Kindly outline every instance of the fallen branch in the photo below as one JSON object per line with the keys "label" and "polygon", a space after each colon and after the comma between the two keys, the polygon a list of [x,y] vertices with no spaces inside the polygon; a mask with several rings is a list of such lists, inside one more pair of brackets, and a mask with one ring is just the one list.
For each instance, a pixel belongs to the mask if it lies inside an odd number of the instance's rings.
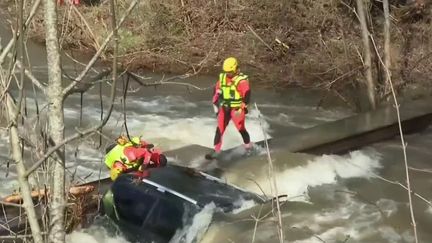
{"label": "fallen branch", "polygon": [[[85,186],[79,186],[71,187],[69,190],[69,194],[73,196],[79,196],[90,193],[91,192],[95,190],[95,186],[89,185]],[[21,194],[16,193],[5,197],[1,203],[6,205],[8,204],[19,205],[23,202],[23,198]],[[50,196],[50,193],[49,189],[40,189],[36,191],[34,189],[31,193],[31,195],[32,199],[36,199],[41,198],[48,196]]]}
{"label": "fallen branch", "polygon": [[13,202],[0,201],[0,204],[7,206],[11,206],[15,207],[24,208],[22,204],[12,203]]}
{"label": "fallen branch", "polygon": [[[12,235],[0,236],[0,240],[12,240],[16,239],[19,240],[23,240],[28,238],[32,238],[33,236],[30,234],[25,234],[21,235],[16,234]],[[40,233],[43,235],[47,235],[47,233],[45,232]]]}
{"label": "fallen branch", "polygon": [[274,51],[273,48],[269,47],[271,46],[269,45],[255,32],[250,25],[247,25],[248,28],[258,39],[259,40],[270,50],[273,52]]}

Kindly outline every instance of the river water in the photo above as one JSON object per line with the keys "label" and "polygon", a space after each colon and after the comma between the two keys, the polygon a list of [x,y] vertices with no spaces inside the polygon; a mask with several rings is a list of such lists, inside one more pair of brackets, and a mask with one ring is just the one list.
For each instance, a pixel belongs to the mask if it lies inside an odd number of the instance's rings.
{"label": "river water", "polygon": [[[377,143],[345,155],[332,155],[316,156],[279,151],[273,154],[279,194],[286,194],[289,200],[281,204],[284,237],[291,242],[413,242],[413,233],[410,220],[406,190],[383,179],[404,183],[403,157],[399,139]],[[156,88],[143,88],[132,82],[126,103],[127,125],[131,134],[139,134],[165,151],[192,144],[211,147],[215,130],[216,120],[210,104],[211,88],[202,91],[180,85],[166,85]],[[316,109],[321,93],[297,89],[287,90],[281,93],[253,88],[253,100],[259,107],[265,122],[261,127],[257,109],[251,108],[246,125],[254,142],[264,139],[262,129],[271,137],[286,136],[309,127],[350,116],[352,112],[342,106],[332,105],[325,108]],[[194,220],[193,224],[182,230],[188,234],[187,239],[198,238],[204,242],[277,242],[277,232],[274,222],[267,217],[259,221],[256,228],[252,214],[259,218],[272,210],[268,205],[263,207],[244,202],[243,210],[229,216],[218,213],[218,209],[209,205]],[[77,142],[67,148],[67,170],[72,174],[76,173],[75,182],[88,181],[107,176],[107,172],[102,165],[103,148],[98,149],[98,136],[89,140]],[[224,176],[233,183],[253,191],[262,192],[248,178],[253,177],[266,194],[271,192],[264,155],[244,160],[231,166]],[[407,136],[408,148],[408,160],[413,168],[430,168],[432,130],[430,126],[425,132]],[[101,225],[95,225],[88,229],[77,230],[68,236],[68,242],[127,242],[120,234],[113,234]],[[429,229],[432,222],[432,208],[425,202],[414,196],[415,213],[420,242],[432,242],[432,234]],[[100,106],[99,87],[95,86],[83,99],[83,127],[100,122]],[[72,95],[65,102],[66,135],[73,133],[80,121],[80,95]],[[428,200],[432,198],[432,178],[428,172],[411,171],[413,189]],[[3,162],[0,165],[0,196],[4,196],[17,188],[14,166]],[[47,68],[42,47],[29,43],[32,71],[43,81],[46,77]],[[121,101],[117,99],[115,110],[104,131],[107,136],[113,138],[124,132],[122,106]],[[43,107],[46,102],[40,92],[35,96],[29,88],[27,102],[29,117],[34,119],[36,107],[34,96],[38,101],[38,106]],[[241,137],[230,124],[224,139],[224,149],[241,144]],[[202,87],[211,87],[214,77],[199,76],[178,82],[187,82]],[[0,147],[1,161],[6,161],[8,150],[8,136],[6,130],[2,129]],[[71,75],[80,68],[64,57],[64,70]],[[101,89],[106,112],[109,86],[105,85]],[[4,29],[1,33],[3,46],[10,36]],[[161,75],[145,74],[151,81],[160,79]],[[195,154],[199,159],[203,154]],[[189,161],[176,161],[185,164]],[[104,139],[103,144],[110,142]],[[29,122],[29,130],[33,123]]]}

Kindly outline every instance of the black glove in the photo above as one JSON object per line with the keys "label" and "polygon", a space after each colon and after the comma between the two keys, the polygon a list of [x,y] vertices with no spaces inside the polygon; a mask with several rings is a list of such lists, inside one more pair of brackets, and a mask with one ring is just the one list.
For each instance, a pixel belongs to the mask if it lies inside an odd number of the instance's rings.
{"label": "black glove", "polygon": [[219,107],[217,105],[213,104],[213,108],[216,118],[218,115],[219,111]]}
{"label": "black glove", "polygon": [[248,114],[248,108],[246,106],[244,109],[244,113],[247,114]]}
{"label": "black glove", "polygon": [[146,143],[145,148],[150,149],[154,148],[154,144],[147,144]]}

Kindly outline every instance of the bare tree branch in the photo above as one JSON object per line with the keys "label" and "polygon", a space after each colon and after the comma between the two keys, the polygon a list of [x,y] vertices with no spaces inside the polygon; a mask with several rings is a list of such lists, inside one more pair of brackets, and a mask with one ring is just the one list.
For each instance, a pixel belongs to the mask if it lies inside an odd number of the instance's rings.
{"label": "bare tree branch", "polygon": [[[4,61],[5,58],[8,57],[12,59],[14,59],[13,55],[10,52],[12,48],[16,42],[17,38],[19,38],[21,34],[21,32],[18,32],[16,37],[11,39],[8,43],[4,49],[0,48],[1,52],[0,57],[0,65],[2,65]],[[27,27],[31,22],[39,7],[41,2],[41,0],[36,0],[33,4],[28,17],[23,27],[23,31],[22,33],[24,33],[27,28]],[[25,73],[28,78],[37,86],[42,90],[44,90],[44,85],[36,78],[34,76],[31,71],[26,68],[25,69]],[[15,60],[16,65],[21,69],[22,63],[23,62],[19,60]]]}
{"label": "bare tree branch", "polygon": [[255,32],[250,25],[247,25],[248,28],[258,39],[259,40],[266,46],[269,50],[274,51],[273,48],[269,47],[271,46],[269,45]]}
{"label": "bare tree branch", "polygon": [[101,47],[97,41],[97,39],[95,35],[90,27],[90,26],[87,21],[81,13],[75,6],[76,5],[71,4],[71,6],[74,11],[80,18],[81,19],[88,30],[90,34],[93,39],[95,46],[96,50],[101,49]]}
{"label": "bare tree branch", "polygon": [[375,177],[391,184],[398,185],[400,186],[417,197],[418,198],[423,201],[431,207],[432,207],[432,202],[427,199],[423,196],[411,190],[412,191],[409,191],[407,186],[397,181],[393,181],[385,178],[381,176],[375,174]]}
{"label": "bare tree branch", "polygon": [[76,84],[82,81],[85,76],[93,66],[96,62],[97,60],[105,49],[113,36],[114,36],[114,31],[117,31],[128,16],[137,4],[139,0],[134,0],[130,5],[129,7],[123,15],[119,22],[114,30],[112,30],[103,43],[100,48],[89,62],[85,68],[72,83],[63,90],[63,94],[65,97]]}
{"label": "bare tree branch", "polygon": [[276,179],[273,165],[273,161],[271,157],[270,151],[268,143],[267,134],[263,128],[261,114],[256,103],[255,102],[255,107],[258,112],[259,116],[259,121],[264,137],[264,139],[266,147],[268,164],[269,164],[269,178],[271,181],[271,187],[273,192],[272,192],[276,202],[277,215],[278,221],[278,233],[279,241],[282,243],[284,242],[283,226],[280,206],[278,194],[278,188]]}
{"label": "bare tree branch", "polygon": [[[31,195],[31,188],[28,179],[24,176],[25,172],[25,168],[20,140],[18,132],[18,120],[22,104],[24,88],[24,68],[23,64],[20,68],[20,78],[18,87],[19,91],[18,105],[15,104],[13,99],[7,91],[8,84],[5,84],[6,80],[2,79],[2,84],[0,88],[3,88],[6,95],[6,100],[7,118],[9,126],[9,141],[10,139],[12,157],[16,164],[16,168],[20,187],[23,194],[23,207],[28,216],[27,218],[31,229],[33,241],[37,243],[43,243],[40,225],[39,224]],[[20,53],[19,57],[23,62],[25,49],[24,48],[24,0],[20,0],[18,4],[18,24],[19,34],[18,32],[19,49]],[[11,58],[11,71],[16,64],[15,55],[16,57],[16,48],[14,48],[13,58]],[[17,37],[15,36],[10,43],[14,43],[10,46],[12,46],[16,43]],[[9,49],[5,52],[3,53],[9,53]]]}
{"label": "bare tree branch", "polygon": [[[108,121],[111,115],[114,105],[116,90],[117,78],[114,78],[111,88],[110,99],[110,104],[108,112],[106,116],[101,123],[97,125],[81,131],[76,128],[77,132],[69,137],[64,139],[63,141],[57,143],[46,152],[31,168],[26,171],[25,176],[28,177],[32,173],[47,159],[55,152],[63,146],[68,143],[74,140],[79,138],[83,138],[96,132],[102,128]],[[131,6],[128,10],[131,11],[136,4],[137,0]],[[113,68],[115,68],[116,64],[113,64]],[[119,25],[115,28],[118,29]]]}
{"label": "bare tree branch", "polygon": [[89,90],[90,88],[99,83],[103,81],[100,80],[105,76],[107,76],[110,72],[111,74],[111,69],[107,69],[98,73],[95,77],[91,78],[91,80],[84,82],[77,83],[66,95],[67,96],[74,93],[83,93]]}
{"label": "bare tree branch", "polygon": [[411,170],[421,172],[428,173],[432,173],[432,169],[423,169],[411,167],[408,168]]}
{"label": "bare tree branch", "polygon": [[[33,4],[24,26],[24,29],[28,28],[27,27],[31,22],[36,12],[40,5],[41,1],[42,0],[36,0]],[[16,41],[16,39],[12,38],[3,50],[1,54],[0,55],[0,65],[3,64],[5,58],[7,54],[7,52],[8,54]],[[1,51],[1,47],[0,49]]]}
{"label": "bare tree branch", "polygon": [[[408,164],[406,148],[407,145],[404,139],[403,131],[402,127],[400,114],[399,105],[396,95],[396,91],[395,91],[391,77],[390,71],[386,65],[383,61],[380,55],[378,55],[378,58],[380,62],[384,68],[388,78],[388,84],[389,84],[393,99],[398,121],[399,131],[400,137],[403,153],[405,169],[406,174],[406,178],[408,194],[409,206],[411,217],[411,222],[413,227],[415,242],[418,243],[418,238],[417,233],[416,222],[414,214],[413,204],[412,203],[411,188],[409,172],[409,168]],[[377,52],[377,47],[375,43],[373,38],[371,38],[374,47]]]}
{"label": "bare tree branch", "polygon": [[[29,69],[24,67],[24,72],[27,77],[43,92],[45,92],[46,85],[40,82],[33,74]],[[16,64],[18,68],[22,68],[21,67],[23,64],[19,61],[17,61]]]}
{"label": "bare tree branch", "polygon": [[207,90],[213,88],[213,86],[207,87],[200,87],[189,83],[179,82],[169,81],[172,80],[181,79],[185,79],[190,77],[194,75],[190,74],[185,74],[171,77],[166,79],[164,77],[159,81],[149,82],[145,82],[143,81],[149,79],[136,73],[129,71],[128,70],[127,74],[140,85],[145,87],[154,86],[164,85],[168,84],[184,86],[192,88],[199,90]]}

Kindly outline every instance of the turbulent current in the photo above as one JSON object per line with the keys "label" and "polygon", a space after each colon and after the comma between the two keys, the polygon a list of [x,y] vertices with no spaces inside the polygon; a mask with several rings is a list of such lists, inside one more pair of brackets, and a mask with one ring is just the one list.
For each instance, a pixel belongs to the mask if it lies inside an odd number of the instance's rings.
{"label": "turbulent current", "polygon": [[[314,156],[306,154],[293,154],[281,149],[272,154],[276,170],[275,175],[279,195],[285,195],[281,203],[282,229],[286,240],[293,242],[392,242],[413,242],[413,232],[410,219],[406,190],[397,184],[406,182],[400,142],[396,137],[344,155],[332,155]],[[177,85],[154,88],[140,88],[135,85],[128,96],[125,109],[127,116],[127,126],[131,134],[141,135],[166,151],[192,144],[211,147],[215,130],[216,120],[210,104],[211,90],[200,91]],[[316,109],[321,96],[309,91],[289,90],[281,94],[253,89],[253,101],[259,105],[263,121],[260,125],[259,111],[252,107],[248,115],[246,126],[254,142],[264,139],[263,129],[269,137],[288,136],[307,128],[352,115],[350,111],[336,107]],[[277,228],[271,215],[271,205],[261,206],[246,201],[238,203],[242,208],[229,215],[221,214],[214,205],[207,205],[193,220],[191,224],[178,231],[172,242],[181,238],[186,242],[192,242],[197,239],[201,242],[277,242]],[[76,182],[89,181],[104,177],[108,174],[102,162],[103,148],[97,149],[100,137],[94,136],[89,140],[76,142],[67,148],[67,170]],[[430,173],[413,169],[430,168],[432,127],[421,133],[407,136],[408,148],[408,159],[412,167],[411,174],[414,191],[429,201],[432,197]],[[273,194],[269,179],[266,157],[263,155],[249,158],[233,165],[222,175],[229,182],[261,194]],[[83,99],[82,120],[79,119],[81,106],[80,95],[72,95],[65,102],[66,135],[73,133],[80,122],[83,127],[94,124],[101,120],[100,111],[99,87],[95,87]],[[66,237],[69,243],[88,242],[127,242],[111,225],[96,224],[87,229],[79,229]],[[429,203],[414,196],[414,207],[420,242],[432,242],[432,234],[429,229],[432,222],[432,209]],[[102,139],[104,145],[124,131],[123,106],[118,98],[115,111],[103,131],[106,136]],[[17,188],[15,169],[13,165],[2,162],[0,166],[0,197],[8,194]],[[241,138],[231,123],[224,137],[224,150],[241,144]],[[6,130],[0,130],[0,152],[5,162],[8,154],[8,138]],[[197,77],[186,81],[202,87],[209,87],[213,80],[208,77]],[[34,116],[36,105],[33,98],[28,97],[26,101],[29,117]],[[46,66],[34,66],[34,73],[44,79]],[[108,101],[108,86],[101,90],[105,112]],[[42,94],[37,94],[39,107],[44,107],[46,103]],[[170,158],[180,164],[191,165],[191,161],[183,161]],[[31,119],[26,125],[28,129],[34,129]],[[203,154],[196,154],[196,158],[201,158]]]}

